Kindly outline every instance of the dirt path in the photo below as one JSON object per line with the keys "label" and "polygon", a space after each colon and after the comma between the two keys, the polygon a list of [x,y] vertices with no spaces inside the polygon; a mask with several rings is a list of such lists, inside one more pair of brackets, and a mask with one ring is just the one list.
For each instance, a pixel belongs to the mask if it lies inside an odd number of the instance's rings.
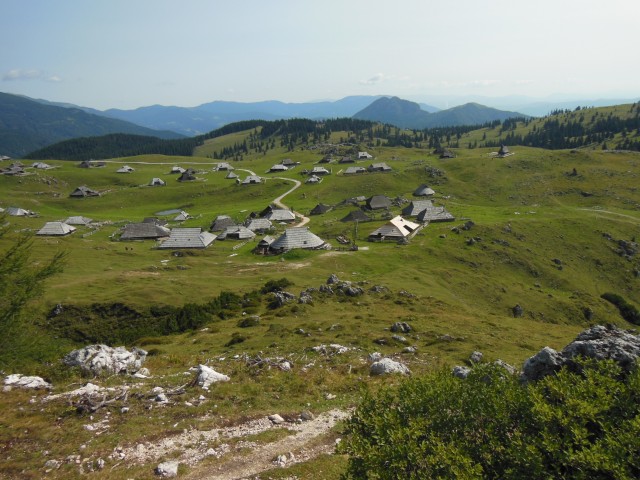
{"label": "dirt path", "polygon": [[[289,178],[279,177],[274,177],[274,179],[289,181],[294,183],[294,186],[289,190],[275,199],[274,199],[273,203],[279,207],[285,209],[289,209],[282,201],[286,196],[293,192],[303,184],[298,180]],[[293,212],[295,216],[301,219],[299,223],[293,226],[299,227],[303,226],[309,222],[311,219],[298,212],[294,211]]]}
{"label": "dirt path", "polygon": [[[191,473],[183,478],[206,480],[230,480],[247,478],[277,467],[274,461],[279,455],[286,455],[286,466],[312,459],[322,454],[331,453],[334,447],[333,441],[321,439],[340,421],[348,417],[350,412],[336,409],[320,414],[310,421],[275,425],[265,417],[230,427],[208,430],[189,430],[182,433],[150,442],[141,443],[121,450],[128,463],[145,464],[153,466],[164,458],[175,458],[179,463],[191,466]],[[290,433],[286,436],[270,443],[260,443],[249,438],[272,429],[280,429]],[[212,466],[198,466],[206,458],[220,458],[222,463]]]}

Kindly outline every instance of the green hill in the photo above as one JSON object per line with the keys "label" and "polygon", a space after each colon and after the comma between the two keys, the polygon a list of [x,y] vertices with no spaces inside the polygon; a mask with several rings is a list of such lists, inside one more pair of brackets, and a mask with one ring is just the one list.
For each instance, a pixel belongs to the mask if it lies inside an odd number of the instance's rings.
{"label": "green hill", "polygon": [[173,132],[153,130],[120,120],[91,114],[78,109],[48,105],[20,96],[0,93],[0,154],[13,157],[20,157],[40,148],[68,139],[79,137],[97,136],[114,133],[119,133],[152,136],[167,139],[175,139],[183,137]]}

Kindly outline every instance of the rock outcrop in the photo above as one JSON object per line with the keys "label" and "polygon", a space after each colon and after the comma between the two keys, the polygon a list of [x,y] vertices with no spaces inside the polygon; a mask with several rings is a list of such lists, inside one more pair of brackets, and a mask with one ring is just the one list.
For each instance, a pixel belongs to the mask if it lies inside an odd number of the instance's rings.
{"label": "rock outcrop", "polygon": [[63,363],[68,366],[75,367],[79,367],[83,372],[98,376],[102,374],[132,374],[138,371],[141,367],[146,358],[147,352],[141,349],[133,347],[130,352],[124,347],[119,347],[113,348],[106,345],[90,345],[80,349],[72,351],[63,358]]}
{"label": "rock outcrop", "polygon": [[40,377],[36,376],[24,376],[20,374],[12,374],[7,376],[4,380],[5,387],[14,387],[28,389],[51,389],[52,385]]}
{"label": "rock outcrop", "polygon": [[392,374],[397,373],[401,374],[406,375],[410,374],[410,371],[406,365],[388,358],[382,358],[382,359],[371,364],[370,369],[370,374],[374,376],[377,375]]}
{"label": "rock outcrop", "polygon": [[199,365],[194,369],[196,369],[197,375],[195,383],[205,389],[208,389],[211,384],[222,381],[229,381],[230,377],[215,371],[215,370],[205,365]]}
{"label": "rock outcrop", "polygon": [[555,373],[564,366],[574,370],[577,366],[576,358],[581,357],[599,360],[609,359],[615,361],[625,373],[631,370],[640,354],[640,336],[612,325],[602,326],[598,325],[584,331],[578,335],[574,341],[569,344],[560,352],[548,347],[543,348],[540,352],[528,359],[524,364],[521,377],[523,381],[534,381]]}

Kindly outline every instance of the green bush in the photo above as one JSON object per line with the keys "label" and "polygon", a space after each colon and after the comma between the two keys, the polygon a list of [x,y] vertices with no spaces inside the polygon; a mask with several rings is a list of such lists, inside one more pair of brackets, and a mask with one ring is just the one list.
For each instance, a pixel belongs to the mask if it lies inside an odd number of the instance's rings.
{"label": "green bush", "polygon": [[622,296],[612,293],[608,292],[601,295],[601,298],[611,303],[617,307],[622,317],[627,321],[636,325],[640,325],[640,313],[635,306],[627,302]]}
{"label": "green bush", "polygon": [[506,375],[500,367],[488,366],[476,367],[465,381],[453,377],[449,371],[441,371],[422,378],[408,380],[396,388],[385,388],[375,394],[368,392],[345,428],[347,435],[339,449],[350,456],[346,477],[355,479],[508,478],[620,478],[640,478],[640,460],[637,455],[640,450],[640,376],[636,370],[624,380],[620,376],[620,369],[611,362],[584,362],[582,372],[578,374],[564,371],[533,384],[521,385],[516,378]]}

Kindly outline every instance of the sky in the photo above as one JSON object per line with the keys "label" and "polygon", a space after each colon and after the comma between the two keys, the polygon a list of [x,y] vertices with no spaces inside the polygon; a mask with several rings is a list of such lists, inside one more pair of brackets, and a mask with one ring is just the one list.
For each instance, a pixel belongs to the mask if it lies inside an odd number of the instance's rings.
{"label": "sky", "polygon": [[522,96],[541,98],[634,98],[640,96],[639,27],[640,1],[634,0],[245,0],[0,0],[0,17],[3,25],[0,46],[0,91],[100,109],[116,108],[129,109],[157,104],[190,107],[217,100],[248,102],[270,100],[297,102],[338,99],[352,95],[392,95],[419,101],[460,98]]}

